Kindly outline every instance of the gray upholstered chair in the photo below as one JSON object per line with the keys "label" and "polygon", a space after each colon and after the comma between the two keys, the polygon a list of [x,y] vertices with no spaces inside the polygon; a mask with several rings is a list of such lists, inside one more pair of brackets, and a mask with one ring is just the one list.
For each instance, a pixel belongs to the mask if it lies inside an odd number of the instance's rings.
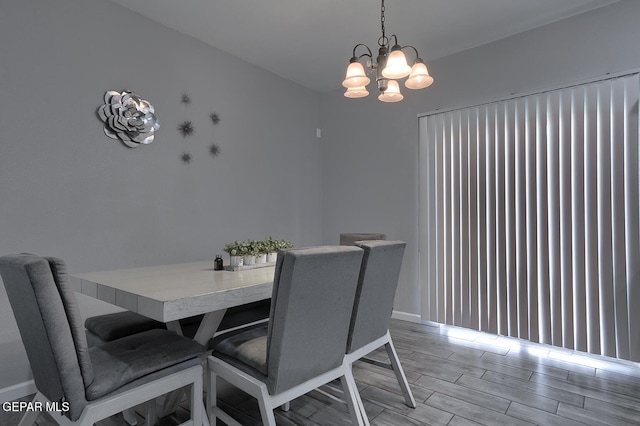
{"label": "gray upholstered chair", "polygon": [[[191,425],[199,425],[202,421],[202,368],[200,356],[205,348],[192,340],[164,330],[153,330],[133,335],[96,347],[88,347],[75,295],[68,281],[64,262],[58,259],[23,254],[0,257],[0,272],[29,360],[37,390],[33,405],[59,403],[60,412],[51,412],[53,419],[61,425],[91,425],[100,420],[151,400],[168,392],[189,386],[191,391]],[[20,425],[32,424],[38,416],[38,411],[27,411]]]}
{"label": "gray upholstered chair", "polygon": [[340,245],[356,245],[356,242],[360,241],[379,240],[386,240],[386,235],[379,233],[340,233]]}
{"label": "gray upholstered chair", "polygon": [[361,359],[376,364],[381,363],[363,358],[372,351],[384,345],[386,349],[392,368],[395,373],[405,400],[406,405],[415,409],[416,404],[398,357],[389,332],[389,325],[404,252],[406,243],[401,241],[358,241],[357,246],[363,249],[364,253],[350,326],[346,354],[346,358],[350,367],[353,362]]}
{"label": "gray upholstered chair", "polygon": [[361,248],[342,246],[317,247],[285,250],[278,253],[269,323],[223,338],[215,347],[212,355],[208,359],[210,377],[207,381],[210,422],[213,426],[218,418],[228,424],[239,424],[217,406],[216,381],[218,376],[258,399],[263,424],[275,426],[274,408],[337,378],[341,379],[353,424],[369,424],[359,409],[361,402],[351,371],[345,364],[345,352],[351,315],[363,252]]}

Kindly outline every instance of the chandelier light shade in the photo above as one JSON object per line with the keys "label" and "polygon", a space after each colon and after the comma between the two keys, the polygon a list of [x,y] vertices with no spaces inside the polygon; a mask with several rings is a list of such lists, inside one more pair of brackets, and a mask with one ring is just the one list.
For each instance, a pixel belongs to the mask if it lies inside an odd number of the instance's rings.
{"label": "chandelier light shade", "polygon": [[358,98],[365,97],[369,95],[369,93],[365,86],[360,86],[362,87],[348,88],[344,95],[345,97],[352,98]]}
{"label": "chandelier light shade", "polygon": [[405,86],[410,89],[422,89],[428,87],[433,83],[434,79],[429,74],[426,65],[422,62],[416,62],[411,69],[410,75],[405,82]]}
{"label": "chandelier light shade", "polygon": [[364,68],[361,63],[356,61],[351,63],[348,68],[346,77],[342,84],[345,88],[357,88],[365,86],[370,83],[370,79],[366,76]]}
{"label": "chandelier light shade", "polygon": [[[375,61],[371,50],[366,44],[357,44],[353,49],[353,54],[350,61],[345,78],[342,83],[346,89],[344,96],[350,98],[366,97],[369,93],[366,88],[371,80],[366,73],[375,74],[378,89],[381,92],[377,99],[384,102],[397,102],[403,99],[397,80],[408,77],[404,85],[410,89],[422,89],[431,85],[434,80],[430,75],[424,62],[419,56],[417,49],[411,45],[403,46],[399,45],[396,34],[387,37],[385,31],[385,7],[384,0],[381,0],[381,28],[382,34],[378,41],[378,55]],[[411,50],[416,54],[412,66],[408,64],[405,50]],[[358,56],[356,52],[360,48],[367,50]],[[363,57],[366,61],[364,66],[360,61]],[[391,39],[396,42],[391,46]]]}
{"label": "chandelier light shade", "polygon": [[401,94],[398,82],[395,80],[389,80],[387,89],[379,94],[378,99],[383,102],[398,102],[400,101],[405,97]]}
{"label": "chandelier light shade", "polygon": [[392,79],[398,79],[406,77],[410,74],[411,68],[407,63],[406,57],[402,51],[399,46],[396,46],[391,52],[388,56],[385,68],[382,71],[382,75],[387,78]]}

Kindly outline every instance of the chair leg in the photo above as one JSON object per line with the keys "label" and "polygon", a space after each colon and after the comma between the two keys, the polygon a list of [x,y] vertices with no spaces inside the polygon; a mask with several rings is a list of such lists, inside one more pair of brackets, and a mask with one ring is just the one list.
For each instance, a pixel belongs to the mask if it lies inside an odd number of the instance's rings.
{"label": "chair leg", "polygon": [[196,426],[204,424],[203,418],[206,414],[203,409],[203,399],[202,401],[203,387],[202,378],[199,379],[189,387],[190,391],[190,402],[191,418],[193,422],[194,426]]}
{"label": "chair leg", "polygon": [[281,410],[285,412],[288,412],[290,409],[290,402],[288,401],[280,406]]}
{"label": "chair leg", "polygon": [[22,418],[19,424],[19,426],[30,426],[34,425],[34,424],[37,419],[39,413],[36,411],[27,411]]}
{"label": "chair leg", "polygon": [[261,388],[260,396],[258,399],[259,406],[263,423],[264,426],[276,426],[275,416],[274,415],[273,408],[266,403],[270,398],[265,386]]}
{"label": "chair leg", "polygon": [[353,425],[364,426],[370,426],[369,421],[362,401],[358,391],[357,386],[350,367],[347,367],[344,375],[340,379],[351,417]]}
{"label": "chair leg", "polygon": [[[225,424],[231,426],[243,426],[225,412],[220,409],[217,405],[217,376],[212,370],[208,370],[207,379],[205,382],[206,390],[206,412],[203,417],[208,415],[208,426],[215,426],[218,418]],[[205,421],[203,421],[203,426],[207,426]]]}
{"label": "chair leg", "polygon": [[216,425],[217,393],[217,376],[213,371],[209,370],[209,374],[207,374],[208,379],[207,379],[205,384],[206,388],[206,393],[207,403],[206,410],[209,416],[209,421],[210,425]]}
{"label": "chair leg", "polygon": [[386,350],[394,372],[396,376],[398,381],[405,400],[406,405],[412,408],[416,408],[416,403],[403,370],[401,365],[396,351],[390,336],[388,341],[385,345]]}
{"label": "chair leg", "polygon": [[[39,414],[38,411],[34,410],[28,410],[24,415],[21,420],[19,424],[19,426],[33,426]],[[39,401],[43,402],[44,401],[39,398],[40,395],[38,391],[34,397],[33,402]]]}

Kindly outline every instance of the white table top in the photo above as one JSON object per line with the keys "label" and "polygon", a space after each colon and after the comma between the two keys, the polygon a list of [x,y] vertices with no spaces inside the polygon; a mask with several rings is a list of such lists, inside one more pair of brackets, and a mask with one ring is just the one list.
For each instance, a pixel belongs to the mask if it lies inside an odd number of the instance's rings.
{"label": "white table top", "polygon": [[163,322],[168,322],[265,299],[271,298],[275,267],[267,267],[241,271],[213,271],[213,261],[198,262],[175,264],[76,274],[70,276],[75,290],[82,293]]}

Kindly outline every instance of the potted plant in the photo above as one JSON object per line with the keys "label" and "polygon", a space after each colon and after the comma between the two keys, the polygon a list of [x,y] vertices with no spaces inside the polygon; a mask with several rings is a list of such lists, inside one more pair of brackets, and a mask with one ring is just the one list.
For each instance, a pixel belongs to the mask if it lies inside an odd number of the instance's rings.
{"label": "potted plant", "polygon": [[283,240],[285,239],[278,241],[278,249],[280,250],[284,249],[293,248],[293,245],[290,240]]}
{"label": "potted plant", "polygon": [[279,241],[275,240],[270,236],[264,240],[265,249],[267,254],[266,257],[266,261],[270,263],[276,262],[277,258],[277,253],[279,249]]}
{"label": "potted plant", "polygon": [[256,256],[258,255],[258,251],[257,246],[253,240],[246,240],[240,244],[240,252],[243,257],[243,264],[246,266],[254,265],[256,260]]}
{"label": "potted plant", "polygon": [[256,258],[256,264],[262,264],[266,263],[267,255],[267,247],[265,241],[253,241],[254,246],[256,251],[257,251]]}
{"label": "potted plant", "polygon": [[234,242],[226,244],[223,250],[224,251],[229,254],[230,258],[230,265],[233,269],[233,267],[243,266],[243,257],[240,249],[241,245],[238,241],[234,241]]}

